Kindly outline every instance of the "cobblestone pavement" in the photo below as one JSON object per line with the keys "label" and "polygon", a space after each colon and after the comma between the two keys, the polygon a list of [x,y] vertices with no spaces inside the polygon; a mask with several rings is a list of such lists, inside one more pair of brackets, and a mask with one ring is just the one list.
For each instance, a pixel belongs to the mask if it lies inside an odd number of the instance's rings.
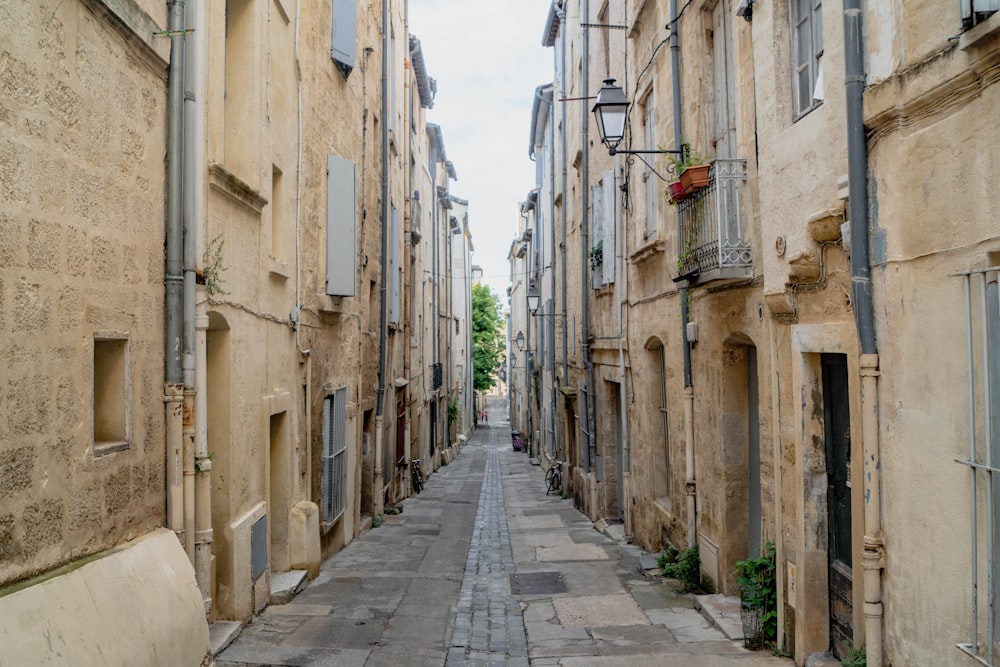
{"label": "cobblestone pavement", "polygon": [[510,594],[508,578],[515,570],[501,483],[498,444],[499,428],[488,428],[487,458],[474,528],[457,608],[447,662],[447,667],[458,667],[462,665],[498,665],[527,666],[527,638],[519,600]]}
{"label": "cobblestone pavement", "polygon": [[512,450],[504,399],[491,397],[489,423],[481,426],[456,460],[429,476],[423,493],[403,501],[400,515],[386,516],[384,524],[361,535],[323,564],[319,576],[288,604],[270,606],[245,627],[238,638],[216,657],[216,667],[277,666],[471,666],[518,665],[705,667],[790,667],[793,662],[762,652],[747,652],[694,609],[694,597],[680,593],[675,581],[643,576],[639,559],[649,557],[636,547],[610,538],[572,507],[570,500],[546,494],[542,470],[523,453]]}

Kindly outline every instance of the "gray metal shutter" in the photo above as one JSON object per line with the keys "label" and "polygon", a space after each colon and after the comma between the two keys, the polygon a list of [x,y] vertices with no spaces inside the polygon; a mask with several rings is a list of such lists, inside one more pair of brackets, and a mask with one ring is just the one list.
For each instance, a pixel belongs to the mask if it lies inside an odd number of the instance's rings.
{"label": "gray metal shutter", "polygon": [[355,163],[332,155],[328,155],[327,169],[326,250],[326,294],[336,296],[354,296],[356,291],[356,196]]}
{"label": "gray metal shutter", "polygon": [[603,226],[603,284],[611,284],[615,283],[616,245],[616,212],[617,202],[616,198],[617,190],[615,186],[615,175],[613,169],[604,173],[602,182],[603,192],[604,219]]}
{"label": "gray metal shutter", "polygon": [[341,64],[344,68],[345,74],[355,67],[356,41],[356,0],[332,0],[331,58]]}
{"label": "gray metal shutter", "polygon": [[391,210],[390,248],[389,279],[390,283],[389,322],[396,324],[400,323],[401,281],[401,274],[402,268],[400,258],[400,216],[394,205]]}

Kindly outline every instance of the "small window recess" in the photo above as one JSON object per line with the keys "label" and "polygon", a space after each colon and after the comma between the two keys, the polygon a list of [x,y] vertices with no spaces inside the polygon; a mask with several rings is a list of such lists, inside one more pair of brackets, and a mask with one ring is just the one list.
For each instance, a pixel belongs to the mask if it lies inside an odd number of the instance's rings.
{"label": "small window recess", "polygon": [[94,338],[93,371],[93,403],[92,408],[93,430],[93,450],[95,457],[130,448],[129,401],[130,397],[129,376],[129,340],[127,335],[117,334],[96,334]]}

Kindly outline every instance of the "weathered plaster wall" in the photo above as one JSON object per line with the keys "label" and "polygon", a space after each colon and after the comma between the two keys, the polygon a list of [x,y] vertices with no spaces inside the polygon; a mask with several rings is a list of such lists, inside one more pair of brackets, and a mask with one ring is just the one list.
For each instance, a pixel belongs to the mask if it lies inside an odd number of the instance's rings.
{"label": "weathered plaster wall", "polygon": [[[997,265],[996,213],[1000,200],[990,177],[999,168],[998,153],[1000,88],[995,84],[996,58],[1000,50],[995,36],[971,46],[964,38],[937,58],[904,73],[906,63],[899,62],[894,79],[871,89],[868,121],[876,131],[869,155],[873,181],[873,277],[881,369],[879,410],[886,559],[886,655],[893,664],[963,664],[970,661],[953,646],[971,640],[971,522],[969,469],[955,461],[969,458],[969,410],[964,281],[950,273]],[[936,35],[927,23],[936,12],[924,7],[901,27],[906,42],[919,30]],[[983,429],[982,386],[978,385],[978,429]],[[940,33],[925,46],[929,52],[946,45]],[[973,290],[974,308],[978,312],[978,292]],[[985,539],[985,525],[980,523],[980,540]],[[928,584],[912,586],[918,576]],[[974,346],[982,346],[976,331]],[[926,572],[942,573],[928,579]],[[979,625],[984,633],[985,615]]]}
{"label": "weathered plaster wall", "polygon": [[[98,3],[65,2],[55,8],[29,3],[12,3],[0,8],[0,19],[10,28],[0,49],[0,241],[0,371],[0,511],[0,583],[18,579],[145,534],[163,523],[164,492],[162,376],[163,360],[162,275],[166,46],[149,34],[165,16],[161,3],[145,2],[130,6],[131,15],[118,16]],[[94,338],[104,333],[127,338],[126,416],[130,426],[127,448],[100,456],[93,448]]]}

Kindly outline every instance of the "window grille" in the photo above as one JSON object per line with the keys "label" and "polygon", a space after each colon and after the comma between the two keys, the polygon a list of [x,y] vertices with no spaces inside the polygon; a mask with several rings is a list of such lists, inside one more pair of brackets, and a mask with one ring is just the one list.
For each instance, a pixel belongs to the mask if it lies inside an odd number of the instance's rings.
{"label": "window grille", "polygon": [[344,513],[346,497],[347,466],[346,445],[347,403],[347,388],[343,387],[335,390],[333,394],[325,398],[323,412],[323,466],[322,489],[322,521],[329,523],[338,519]]}
{"label": "window grille", "polygon": [[997,518],[1000,514],[1000,482],[997,478],[1000,467],[1000,292],[997,285],[999,266],[952,275],[963,279],[965,293],[969,427],[968,459],[957,461],[968,467],[970,487],[971,561],[971,588],[970,592],[971,630],[968,643],[958,643],[957,647],[983,665],[997,667],[997,641],[1000,636],[1000,618],[993,603],[1000,588],[1000,532],[996,528]]}

